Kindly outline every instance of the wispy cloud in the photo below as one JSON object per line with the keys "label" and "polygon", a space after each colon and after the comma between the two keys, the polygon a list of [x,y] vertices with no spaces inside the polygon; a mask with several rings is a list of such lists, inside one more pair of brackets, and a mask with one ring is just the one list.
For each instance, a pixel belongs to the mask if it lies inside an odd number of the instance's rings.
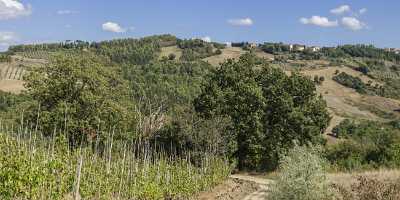
{"label": "wispy cloud", "polygon": [[330,10],[331,13],[338,15],[343,14],[347,12],[350,12],[351,10],[350,6],[348,5],[342,5],[338,7]]}
{"label": "wispy cloud", "polygon": [[252,26],[254,23],[252,19],[250,18],[242,18],[240,19],[230,19],[229,18],[228,23],[234,26]]}
{"label": "wispy cloud", "polygon": [[368,11],[367,8],[363,8],[359,10],[359,14],[364,14]]}
{"label": "wispy cloud", "polygon": [[15,0],[0,0],[0,20],[5,20],[17,18],[23,16],[27,16],[31,14],[31,6],[29,5],[25,5]]}
{"label": "wispy cloud", "polygon": [[58,13],[56,14],[60,15],[64,15],[77,14],[78,12],[77,11],[69,10],[60,10],[56,12]]}
{"label": "wispy cloud", "polygon": [[300,22],[303,24],[313,25],[323,27],[334,27],[338,26],[338,21],[330,21],[328,18],[319,16],[313,16],[310,18],[304,18],[304,17],[300,19]]}

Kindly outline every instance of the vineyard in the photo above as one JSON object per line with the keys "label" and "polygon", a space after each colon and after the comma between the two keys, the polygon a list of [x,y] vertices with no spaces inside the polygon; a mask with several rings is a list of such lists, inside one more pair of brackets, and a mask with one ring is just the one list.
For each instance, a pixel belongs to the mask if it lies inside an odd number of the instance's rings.
{"label": "vineyard", "polygon": [[52,57],[56,55],[60,54],[71,57],[80,54],[75,50],[69,50],[51,51],[44,51],[40,50],[38,51],[32,51],[16,52],[15,54],[20,57],[24,58],[40,60],[48,60]]}
{"label": "vineyard", "polygon": [[371,72],[372,76],[376,78],[381,80],[388,79],[398,79],[400,78],[400,74],[398,72],[388,71],[377,71],[379,70]]}
{"label": "vineyard", "polygon": [[26,67],[22,65],[16,65],[18,66],[12,65],[0,65],[0,80],[22,80],[23,78],[23,76],[26,72]]}
{"label": "vineyard", "polygon": [[144,142],[141,146],[137,140],[124,142],[113,140],[113,132],[109,132],[107,140],[102,143],[95,139],[92,144],[74,151],[69,150],[65,138],[54,136],[62,134],[55,130],[53,137],[49,138],[23,127],[13,129],[12,127],[0,123],[0,154],[0,181],[0,199],[70,199],[70,197],[88,199],[187,199],[199,192],[213,187],[228,176],[231,169],[229,164],[224,160],[206,153],[201,155],[197,165],[193,165],[190,161],[192,159],[190,153],[183,157],[179,157],[172,155],[167,155],[166,152],[152,150]]}

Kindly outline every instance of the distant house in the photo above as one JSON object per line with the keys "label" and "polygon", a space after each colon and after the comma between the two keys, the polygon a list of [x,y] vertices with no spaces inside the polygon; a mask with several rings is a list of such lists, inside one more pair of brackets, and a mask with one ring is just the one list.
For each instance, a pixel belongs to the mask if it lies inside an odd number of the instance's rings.
{"label": "distant house", "polygon": [[305,45],[296,44],[293,44],[289,45],[290,52],[291,51],[303,51],[307,48],[306,47]]}
{"label": "distant house", "polygon": [[258,46],[258,44],[256,43],[250,43],[249,46],[251,48],[257,48]]}
{"label": "distant house", "polygon": [[392,52],[396,54],[400,54],[400,49],[398,48],[385,48],[384,50],[388,52]]}
{"label": "distant house", "polygon": [[317,52],[321,50],[321,47],[315,46],[310,47],[308,48],[313,52]]}

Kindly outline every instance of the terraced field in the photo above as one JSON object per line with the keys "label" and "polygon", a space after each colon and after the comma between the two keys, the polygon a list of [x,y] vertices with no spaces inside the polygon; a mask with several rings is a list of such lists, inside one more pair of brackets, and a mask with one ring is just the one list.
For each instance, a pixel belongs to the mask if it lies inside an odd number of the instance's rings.
{"label": "terraced field", "polygon": [[47,63],[47,61],[43,59],[36,59],[28,58],[20,56],[13,56],[11,62],[9,63],[6,62],[0,63],[0,90],[8,92],[19,93],[24,89],[23,84],[23,76],[27,73],[30,68],[33,68],[42,66]]}
{"label": "terraced field", "polygon": [[26,67],[25,67],[21,65],[17,66],[15,65],[5,65],[0,67],[0,79],[3,80],[22,80],[23,76],[26,72]]}

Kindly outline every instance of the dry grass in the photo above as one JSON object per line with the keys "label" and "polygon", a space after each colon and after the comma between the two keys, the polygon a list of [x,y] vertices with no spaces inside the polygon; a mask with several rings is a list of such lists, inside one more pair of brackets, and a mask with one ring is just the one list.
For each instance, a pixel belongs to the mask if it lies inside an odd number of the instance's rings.
{"label": "dry grass", "polygon": [[213,56],[203,59],[205,61],[209,62],[211,65],[216,66],[228,59],[236,59],[240,57],[242,55],[246,53],[242,48],[238,47],[228,47],[226,48],[221,50],[222,52],[222,54]]}
{"label": "dry grass", "polygon": [[[336,70],[338,70],[359,78],[364,82],[372,81],[375,84],[383,84],[365,76],[359,72],[347,67],[325,67],[327,68],[307,69],[300,72],[306,75],[312,77],[316,75],[325,77],[325,80],[322,85],[317,86],[317,90],[324,98],[327,101],[328,107],[332,114],[333,118],[331,126],[328,128],[327,133],[344,118],[352,118],[385,121],[370,110],[364,108],[367,107],[375,108],[384,112],[397,114],[393,110],[399,109],[400,101],[393,99],[376,96],[362,95],[350,88],[343,86],[332,80]],[[366,105],[361,107],[357,105]]]}
{"label": "dry grass", "polygon": [[336,174],[332,174],[328,177],[332,180],[333,185],[332,186],[338,193],[341,198],[338,199],[343,200],[396,200],[400,199],[400,170],[377,170],[379,171],[374,171],[358,173],[343,174],[343,173]]}
{"label": "dry grass", "polygon": [[2,91],[9,92],[13,93],[18,94],[25,89],[23,85],[24,82],[20,80],[0,80],[0,90]]}
{"label": "dry grass", "polygon": [[340,185],[346,188],[350,188],[352,184],[356,183],[357,181],[357,177],[361,176],[376,179],[380,181],[387,182],[392,182],[398,180],[400,177],[400,170],[380,169],[381,170],[371,171],[360,172],[346,173],[341,172],[337,173],[334,173],[328,174],[328,178],[331,182],[335,184]]}
{"label": "dry grass", "polygon": [[176,59],[179,59],[182,55],[182,49],[181,49],[176,46],[168,46],[170,47],[165,47],[161,48],[161,52],[159,58],[161,58],[165,56],[168,57],[171,53],[176,55]]}

